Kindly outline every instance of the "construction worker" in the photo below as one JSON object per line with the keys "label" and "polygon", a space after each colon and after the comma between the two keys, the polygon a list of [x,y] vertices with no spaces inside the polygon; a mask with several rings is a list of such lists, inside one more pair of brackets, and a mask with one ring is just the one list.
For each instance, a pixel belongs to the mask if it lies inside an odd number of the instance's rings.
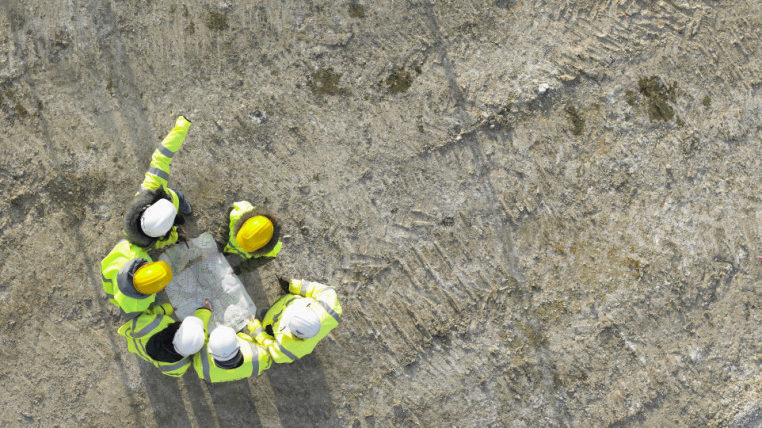
{"label": "construction worker", "polygon": [[124,232],[128,240],[134,244],[149,250],[157,249],[176,242],[178,238],[178,225],[184,224],[184,216],[192,215],[192,208],[181,192],[167,187],[167,182],[170,172],[170,166],[173,156],[182,145],[192,122],[179,115],[173,128],[153,153],[150,165],[139,191],[126,210],[123,225]]}
{"label": "construction worker", "polygon": [[267,257],[275,258],[282,247],[282,243],[278,241],[280,227],[276,218],[262,210],[255,207],[249,202],[245,201],[234,202],[233,208],[230,213],[229,234],[229,239],[224,249],[224,253],[236,254],[244,260]]}
{"label": "construction worker", "polygon": [[164,289],[172,278],[172,272],[170,266],[164,261],[154,262],[144,248],[138,246],[126,240],[121,240],[101,262],[102,284],[112,303],[121,309],[127,317],[131,318],[140,315],[155,301],[155,294]]}
{"label": "construction worker", "polygon": [[193,356],[193,366],[200,378],[213,383],[233,381],[250,377],[254,375],[259,375],[271,366],[272,360],[265,348],[261,345],[261,341],[265,336],[263,332],[253,337],[244,333],[236,334],[234,330],[227,326],[219,326],[213,330],[209,336],[208,342],[199,353]]}
{"label": "construction worker", "polygon": [[188,316],[181,322],[174,321],[170,316],[173,312],[172,306],[168,303],[160,305],[154,305],[145,312],[122,325],[117,332],[126,338],[128,350],[157,367],[166,375],[174,377],[181,377],[192,365],[191,356],[197,353],[205,343],[207,336],[206,332],[211,313],[211,306],[207,298],[204,307],[197,309],[194,316]]}
{"label": "construction worker", "polygon": [[248,326],[251,336],[258,336],[262,328],[266,334],[260,340],[276,363],[290,363],[312,352],[318,342],[341,322],[342,308],[338,301],[336,291],[332,288],[319,283],[303,280],[293,280],[286,277],[278,277],[281,288],[288,293],[276,301],[265,314],[262,321],[252,319]]}

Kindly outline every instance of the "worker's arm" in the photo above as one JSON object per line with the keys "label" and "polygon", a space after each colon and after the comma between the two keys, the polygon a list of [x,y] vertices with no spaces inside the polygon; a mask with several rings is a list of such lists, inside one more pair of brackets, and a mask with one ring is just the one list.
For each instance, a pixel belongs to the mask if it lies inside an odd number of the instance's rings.
{"label": "worker's arm", "polygon": [[149,168],[141,185],[141,189],[152,190],[156,190],[162,187],[166,187],[170,172],[170,166],[173,156],[182,145],[186,136],[191,123],[185,117],[181,116],[176,119],[175,126],[164,139],[159,147],[154,151]]}
{"label": "worker's arm", "polygon": [[297,294],[305,297],[314,298],[339,322],[342,312],[341,304],[339,304],[336,291],[331,287],[315,282],[311,281],[291,279],[289,286],[289,292],[292,294]]}
{"label": "worker's arm", "polygon": [[271,367],[273,360],[271,355],[266,346],[260,343],[254,342],[249,334],[240,331],[236,336],[248,343],[242,346],[249,346],[253,354],[253,358],[257,367],[257,372],[253,375],[259,375],[263,372]]}
{"label": "worker's arm", "polygon": [[100,265],[103,285],[105,290],[109,295],[113,296],[118,289],[117,284],[117,276],[122,267],[131,259],[128,253],[130,253],[128,244],[125,244],[125,241],[120,241],[102,261]]}
{"label": "worker's arm", "polygon": [[117,277],[120,269],[129,259],[125,256],[109,254],[106,259],[103,260],[101,264],[101,278],[104,291],[112,298],[118,290]]}
{"label": "worker's arm", "polygon": [[273,360],[269,352],[268,353],[264,346],[256,344],[251,345],[256,351],[256,357],[258,361],[258,368],[257,375],[261,375],[265,371],[271,367]]}
{"label": "worker's arm", "polygon": [[264,332],[264,335],[258,345],[266,351],[275,363],[290,363],[296,360],[295,356],[288,351],[284,352],[284,348],[276,341],[274,337]]}
{"label": "worker's arm", "polygon": [[174,309],[170,303],[164,303],[162,304],[154,304],[150,306],[147,312],[157,315],[171,315],[174,311]]}
{"label": "worker's arm", "polygon": [[247,335],[252,343],[262,344],[264,339],[268,336],[258,319],[251,317],[247,327],[248,334]]}
{"label": "worker's arm", "polygon": [[166,246],[176,243],[179,239],[178,228],[177,226],[173,226],[170,231],[169,235],[165,238],[161,238],[156,241],[155,245],[155,249],[160,249]]}
{"label": "worker's arm", "polygon": [[202,320],[204,329],[205,335],[208,339],[208,326],[211,316],[211,310],[205,307],[201,307],[195,311],[194,315]]}

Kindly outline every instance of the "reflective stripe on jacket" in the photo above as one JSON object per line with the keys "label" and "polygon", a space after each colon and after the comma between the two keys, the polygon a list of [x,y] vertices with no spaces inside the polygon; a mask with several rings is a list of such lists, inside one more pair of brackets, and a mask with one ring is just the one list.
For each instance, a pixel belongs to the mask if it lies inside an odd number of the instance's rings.
{"label": "reflective stripe on jacket", "polygon": [[[303,280],[292,280],[289,285],[290,294],[285,295],[275,302],[267,312],[262,321],[264,327],[271,326],[274,336],[267,336],[261,341],[276,363],[290,363],[312,352],[317,344],[322,339],[341,322],[342,309],[334,289],[320,283]],[[317,307],[321,308],[319,315],[321,323],[321,328],[317,335],[308,339],[302,339],[294,335],[285,325],[281,327],[281,319],[284,311],[299,295],[316,301]]]}
{"label": "reflective stripe on jacket", "polygon": [[[168,134],[161,143],[159,147],[153,152],[149,168],[141,185],[141,189],[150,190],[156,190],[160,187],[166,188],[170,172],[170,164],[175,153],[179,150],[183,143],[191,123],[185,117],[181,116],[176,119],[175,126]],[[176,196],[173,198],[173,202]]]}
{"label": "reflective stripe on jacket", "polygon": [[174,377],[180,377],[189,369],[192,363],[190,357],[184,357],[177,361],[171,362],[165,362],[152,359],[146,350],[146,345],[152,336],[162,331],[175,321],[170,317],[166,315],[172,314],[171,305],[165,304],[163,305],[155,305],[145,312],[122,325],[117,332],[126,338],[129,352],[135,353],[141,358],[149,362],[160,369],[163,374]]}
{"label": "reflective stripe on jacket", "polygon": [[208,343],[205,344],[201,351],[193,356],[193,366],[199,378],[203,379],[212,383],[235,381],[249,377],[255,374],[259,375],[271,366],[272,361],[267,352],[258,345],[247,340],[243,334],[239,334],[238,340],[243,358],[242,364],[238,367],[230,369],[225,369],[218,366],[208,351]]}
{"label": "reflective stripe on jacket", "polygon": [[[131,276],[127,274],[136,264],[153,261],[144,249],[133,244],[126,240],[121,240],[101,262],[101,277],[104,290],[110,298],[110,302],[116,305],[128,316],[137,316],[147,309],[155,301],[155,295],[143,295],[134,290],[131,283]],[[118,282],[122,271],[122,283]]]}

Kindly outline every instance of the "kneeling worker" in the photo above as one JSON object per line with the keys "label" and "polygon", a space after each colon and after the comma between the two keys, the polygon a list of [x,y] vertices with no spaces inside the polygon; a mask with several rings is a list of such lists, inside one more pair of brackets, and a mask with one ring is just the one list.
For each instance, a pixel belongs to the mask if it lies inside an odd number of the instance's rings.
{"label": "kneeling worker", "polygon": [[283,246],[278,240],[280,232],[280,227],[276,218],[262,210],[255,207],[249,202],[245,201],[234,202],[233,208],[230,213],[229,239],[224,249],[224,253],[235,254],[245,260],[264,257],[275,258]]}
{"label": "kneeling worker", "polygon": [[164,289],[172,279],[172,272],[170,266],[164,261],[153,262],[146,250],[125,240],[121,240],[101,262],[102,284],[112,303],[121,309],[127,317],[134,317],[139,315],[148,308],[155,300],[155,294]]}
{"label": "kneeling worker", "polygon": [[141,185],[138,193],[131,202],[126,211],[123,226],[124,232],[128,240],[132,243],[148,250],[158,249],[178,241],[178,226],[184,223],[184,216],[192,215],[192,208],[180,191],[167,187],[173,155],[181,148],[191,124],[184,116],[179,116],[176,120],[175,126],[164,139],[152,155],[150,166]]}
{"label": "kneeling worker", "polygon": [[219,326],[213,330],[209,336],[208,344],[197,354],[193,358],[193,365],[199,377],[212,383],[233,381],[250,377],[254,375],[259,375],[271,366],[272,360],[267,351],[259,344],[254,342],[261,339],[263,335],[253,339],[248,335],[241,333],[237,336],[233,329],[227,326]]}
{"label": "kneeling worker", "polygon": [[176,322],[169,316],[173,311],[171,304],[154,305],[149,310],[127,322],[119,328],[118,333],[126,338],[128,350],[157,367],[166,375],[174,377],[180,377],[189,369],[192,364],[191,356],[197,353],[202,347],[206,339],[206,331],[211,313],[210,306],[207,299],[205,307],[196,310],[195,315],[186,317],[182,322]]}
{"label": "kneeling worker", "polygon": [[341,322],[342,308],[338,301],[336,291],[332,288],[316,282],[279,278],[280,286],[288,293],[275,302],[267,312],[261,323],[255,319],[250,322],[248,328],[252,334],[257,334],[261,327],[266,332],[262,342],[275,363],[290,363],[312,352],[317,344],[321,340]]}

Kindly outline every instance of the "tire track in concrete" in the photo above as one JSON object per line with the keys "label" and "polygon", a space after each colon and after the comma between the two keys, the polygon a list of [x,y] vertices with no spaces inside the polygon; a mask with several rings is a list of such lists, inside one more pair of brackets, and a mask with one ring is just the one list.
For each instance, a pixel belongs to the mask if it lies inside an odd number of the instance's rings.
{"label": "tire track in concrete", "polygon": [[[74,246],[82,258],[82,262],[95,296],[101,313],[107,313],[106,306],[99,288],[100,278],[93,269],[94,262],[90,258],[84,245],[85,240],[78,228],[73,228],[75,240]],[[42,130],[48,157],[56,168],[53,179],[60,173],[60,162],[52,143],[44,111],[40,111],[38,117]],[[119,376],[124,386],[124,390],[134,412],[134,405],[138,402],[129,387],[128,376],[122,365],[117,363]],[[22,63],[26,64],[19,35],[20,28],[15,28],[14,22],[11,22],[11,29],[18,54]],[[23,74],[34,101],[39,104],[40,100],[35,87],[30,71],[26,70]],[[116,354],[122,353],[116,343],[116,336],[113,328],[106,328],[109,332],[108,337],[112,351]],[[139,415],[135,412],[135,423],[139,426],[144,426]],[[11,13],[6,2],[5,7],[6,13]]]}
{"label": "tire track in concrete", "polygon": [[[119,109],[125,121],[128,125],[126,130],[130,137],[131,152],[137,157],[138,168],[145,168],[150,162],[150,157],[155,148],[156,141],[151,135],[151,126],[144,113],[145,107],[140,99],[141,92],[134,74],[131,63],[126,51],[115,22],[114,14],[111,8],[111,2],[107,0],[97,1],[88,1],[87,9],[92,11],[92,21],[97,30],[98,39],[96,43],[100,54],[101,64],[106,65],[107,80],[112,82],[118,95],[116,99]],[[126,159],[134,159],[134,156],[125,156]]]}
{"label": "tire track in concrete", "polygon": [[[30,94],[36,105],[42,105],[40,98],[37,93],[23,50],[23,45],[20,38],[20,33],[22,29],[17,27],[18,23],[16,19],[10,19],[10,27],[13,38],[15,49],[21,63],[24,64],[24,70],[21,74],[24,81],[29,88]],[[38,116],[39,122],[42,129],[43,140],[45,144],[45,148],[54,167],[56,174],[60,169],[60,163],[55,155],[55,150],[51,140],[47,121],[42,110],[40,110]],[[3,6],[7,15],[11,15],[17,13],[10,8],[8,3],[4,3]]]}
{"label": "tire track in concrete", "polygon": [[421,5],[427,18],[427,24],[434,37],[434,47],[438,51],[442,64],[450,91],[456,102],[457,112],[459,118],[464,124],[468,122],[469,117],[468,113],[465,109],[466,101],[464,96],[457,82],[457,78],[455,74],[453,65],[447,53],[447,46],[444,41],[435,15],[433,11],[433,6],[429,0],[424,0]]}
{"label": "tire track in concrete", "polygon": [[[556,13],[552,15],[552,19],[564,25],[564,36],[571,38],[566,48],[560,52],[559,65],[570,74],[575,74],[579,67],[579,58],[585,58],[587,62],[583,69],[587,74],[597,69],[605,69],[615,60],[627,61],[653,47],[651,40],[668,40],[672,37],[683,37],[687,28],[690,35],[691,28],[696,25],[697,19],[692,16],[695,10],[702,10],[702,5],[687,9],[663,2],[646,5],[636,1],[606,2],[568,2]],[[601,27],[601,19],[604,15],[613,18],[614,22],[607,27]],[[627,53],[626,57],[621,55]]]}
{"label": "tire track in concrete", "polygon": [[[404,213],[392,222],[397,228],[391,239],[409,243],[389,257],[394,267],[371,279],[373,283],[357,293],[357,299],[363,299],[364,312],[378,321],[382,314],[394,314],[386,324],[386,330],[375,328],[384,348],[408,376],[425,376],[432,379],[444,379],[456,360],[471,346],[479,346],[455,337],[496,316],[494,308],[509,308],[507,294],[498,292],[487,296],[486,305],[477,293],[485,293],[494,281],[486,279],[500,277],[505,272],[492,265],[482,272],[470,272],[468,261],[478,238],[462,233],[450,233],[437,222],[445,205],[436,202],[419,204],[403,195],[420,195],[423,189],[433,183],[439,183],[432,192],[441,195],[461,192],[478,194],[477,200],[457,206],[457,212],[479,215],[481,226],[489,226],[489,233],[506,228],[494,218],[500,217],[499,204],[493,200],[495,191],[487,181],[489,168],[477,166],[485,163],[477,138],[445,147],[445,149],[423,153],[412,160],[403,159],[402,163],[376,172],[369,182],[358,181],[347,186],[343,193],[355,195],[370,193],[377,182],[389,180],[388,186],[399,188],[404,200],[397,201]],[[376,255],[366,257],[350,256],[355,265],[344,266],[347,271],[360,264],[378,265],[383,258]],[[407,380],[393,376],[383,377],[391,390],[402,388]],[[455,383],[447,394],[433,393],[434,397],[426,402],[438,403],[460,390]],[[477,373],[488,372],[489,362],[478,363]],[[442,170],[441,165],[460,165],[453,170]],[[452,254],[465,254],[457,260],[452,262]],[[346,236],[341,242],[352,241],[357,237]],[[443,385],[432,385],[424,390],[433,390]],[[349,214],[364,208],[349,208]],[[510,260],[510,255],[506,253],[500,260]],[[469,276],[468,286],[460,287]],[[366,204],[357,200],[350,205]],[[382,215],[374,209],[373,215]],[[468,173],[472,168],[477,173]]]}

